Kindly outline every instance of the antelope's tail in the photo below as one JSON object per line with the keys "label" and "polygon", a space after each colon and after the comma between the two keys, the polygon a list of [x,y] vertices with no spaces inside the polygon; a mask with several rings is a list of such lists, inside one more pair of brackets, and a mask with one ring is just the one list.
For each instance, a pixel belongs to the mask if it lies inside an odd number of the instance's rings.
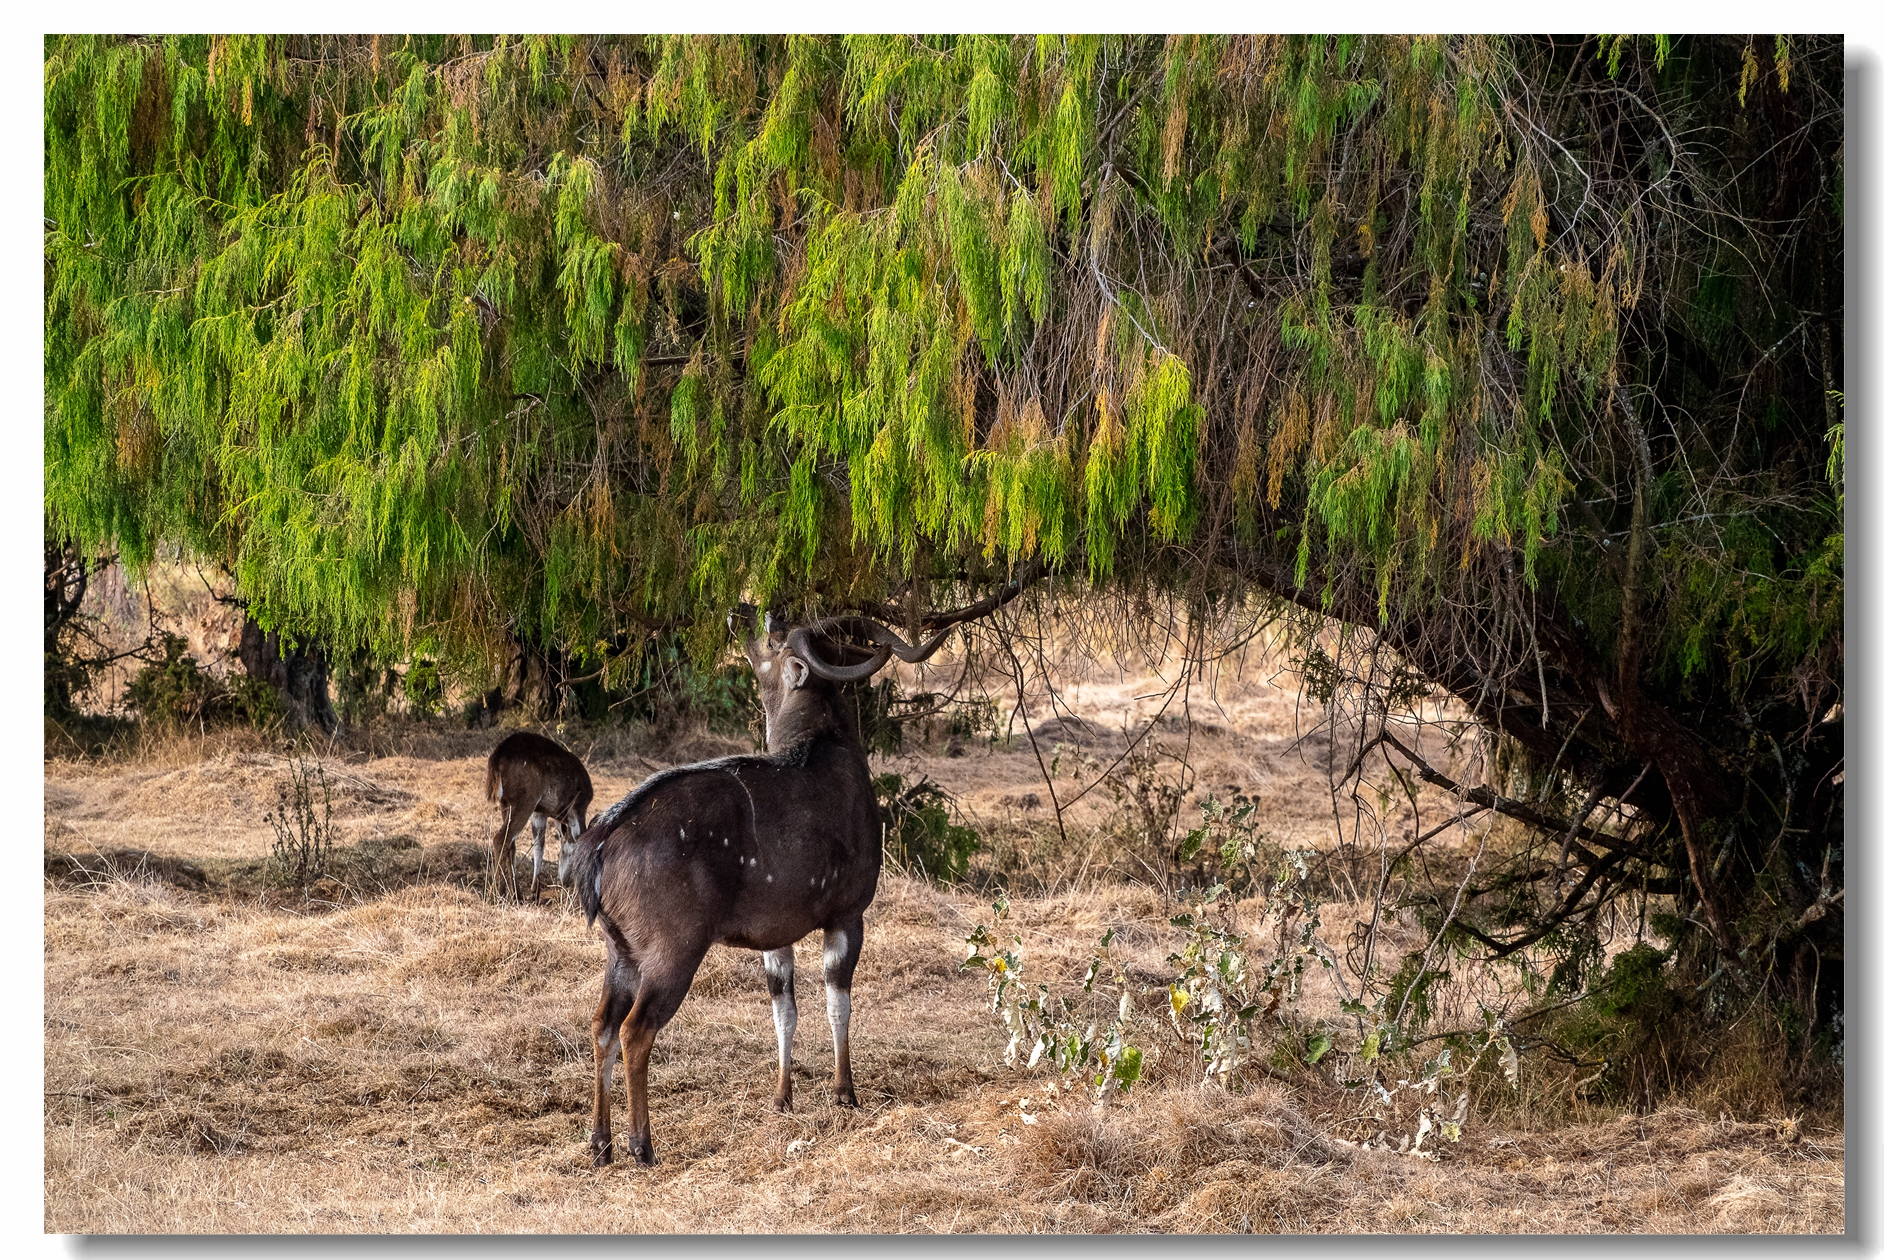
{"label": "antelope's tail", "polygon": [[598,841],[603,837],[604,831],[593,826],[575,839],[571,876],[589,925],[593,926],[601,910],[600,882],[602,863],[601,847]]}
{"label": "antelope's tail", "polygon": [[485,795],[488,802],[495,802],[499,799],[500,779],[497,761],[494,755],[487,760],[487,772],[485,786]]}

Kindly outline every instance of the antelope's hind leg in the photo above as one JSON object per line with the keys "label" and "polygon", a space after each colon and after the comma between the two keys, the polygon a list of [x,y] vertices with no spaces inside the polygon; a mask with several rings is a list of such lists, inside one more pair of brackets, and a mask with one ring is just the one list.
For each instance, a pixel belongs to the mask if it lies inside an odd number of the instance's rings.
{"label": "antelope's hind leg", "polygon": [[828,1018],[832,1029],[835,1060],[834,1095],[838,1105],[854,1107],[858,1106],[852,1077],[849,1048],[849,1033],[852,980],[861,950],[863,925],[861,915],[838,927],[825,929],[823,958]]}
{"label": "antelope's hind leg", "polygon": [[690,944],[668,941],[661,955],[645,960],[640,972],[636,1000],[622,1029],[623,1056],[627,1075],[630,1126],[627,1141],[628,1149],[642,1165],[657,1163],[652,1143],[648,1103],[648,1070],[650,1053],[655,1036],[672,1018],[685,998],[709,942],[703,940]]}
{"label": "antelope's hind leg", "polygon": [[765,951],[762,955],[778,1041],[778,1075],[773,1106],[775,1110],[790,1113],[792,1108],[791,1057],[797,1019],[793,948],[789,945],[777,950]]}
{"label": "antelope's hind leg", "polygon": [[489,884],[493,899],[500,898],[507,894],[514,900],[517,894],[517,885],[514,872],[515,858],[515,838],[525,822],[521,811],[513,805],[507,803],[502,809],[502,818],[497,832],[493,837]]}
{"label": "antelope's hind leg", "polygon": [[591,1145],[594,1166],[599,1169],[612,1161],[611,1087],[616,1053],[621,1043],[622,1025],[634,1005],[638,979],[632,962],[622,953],[611,938],[608,949],[608,961],[603,980],[603,993],[592,1023],[592,1034],[595,1058],[594,1123]]}
{"label": "antelope's hind leg", "polygon": [[548,819],[542,812],[534,812],[530,821],[533,837],[533,869],[530,901],[533,905],[538,899],[543,862]]}

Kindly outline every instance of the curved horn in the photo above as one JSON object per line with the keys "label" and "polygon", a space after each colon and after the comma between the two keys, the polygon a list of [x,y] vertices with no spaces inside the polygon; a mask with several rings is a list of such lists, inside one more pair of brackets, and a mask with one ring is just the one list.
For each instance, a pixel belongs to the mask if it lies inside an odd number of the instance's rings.
{"label": "curved horn", "polygon": [[905,663],[918,664],[930,658],[945,642],[952,627],[944,629],[918,647],[912,646],[893,630],[871,617],[855,615],[826,618],[806,628],[806,633],[829,635],[841,631],[847,631],[868,639],[877,644],[879,651],[886,650]]}
{"label": "curved horn", "polygon": [[886,647],[899,659],[905,663],[916,664],[925,661],[939,649],[948,637],[951,628],[945,628],[918,648],[909,644],[893,631],[872,619],[862,619],[870,628],[867,632],[871,638],[881,646]]}
{"label": "curved horn", "polygon": [[819,623],[819,627],[794,628],[787,636],[788,647],[818,676],[833,682],[850,682],[868,678],[881,669],[888,661],[891,650],[882,646],[863,663],[851,666],[836,666],[825,661],[809,644],[813,632],[826,623]]}

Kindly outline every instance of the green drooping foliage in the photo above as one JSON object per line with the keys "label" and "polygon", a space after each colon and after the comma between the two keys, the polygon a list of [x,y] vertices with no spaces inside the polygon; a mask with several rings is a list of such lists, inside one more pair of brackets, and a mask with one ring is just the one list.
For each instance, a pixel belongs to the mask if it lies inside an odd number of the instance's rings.
{"label": "green drooping foliage", "polygon": [[1591,875],[1677,889],[1723,958],[1747,970],[1832,966],[1838,912],[1800,922],[1842,882],[1842,42],[1834,38],[1150,37],[232,37],[51,37],[46,45],[46,513],[53,529],[139,561],[170,540],[228,565],[259,621],[351,651],[506,654],[512,645],[625,675],[651,636],[681,630],[704,660],[741,595],[830,609],[962,589],[1031,561],[1099,589],[1177,589],[1205,614],[1252,588],[1375,630],[1415,671],[1462,698],[1563,783],[1652,812],[1668,826]]}

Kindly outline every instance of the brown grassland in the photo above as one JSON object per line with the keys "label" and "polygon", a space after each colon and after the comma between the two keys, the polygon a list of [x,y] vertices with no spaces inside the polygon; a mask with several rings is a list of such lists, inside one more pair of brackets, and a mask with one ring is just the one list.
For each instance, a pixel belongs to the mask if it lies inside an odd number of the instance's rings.
{"label": "brown grassland", "polygon": [[[1141,1086],[1100,1111],[1000,1062],[1005,1034],[987,1007],[983,977],[957,971],[996,874],[1019,890],[1010,920],[1027,940],[1030,969],[1075,982],[1095,940],[1111,926],[1131,974],[1155,985],[1176,942],[1168,893],[1104,835],[1117,802],[1095,791],[1070,812],[1062,844],[1027,740],[944,756],[939,743],[882,764],[936,778],[989,841],[980,892],[887,873],[871,912],[854,995],[858,1110],[832,1106],[815,937],[799,945],[798,1112],[772,1114],[773,1031],[758,955],[715,947],[655,1052],[650,1095],[659,1165],[590,1170],[590,1019],[603,951],[597,935],[550,890],[537,905],[493,905],[478,893],[494,810],[482,800],[483,756],[499,735],[432,725],[375,727],[324,754],[333,780],[337,859],[311,901],[272,889],[261,875],[272,835],[262,816],[287,765],[280,748],[249,732],[159,741],[110,760],[48,760],[45,769],[45,1229],[58,1232],[643,1231],[1841,1232],[1844,1140],[1838,1117],[1795,1117],[1760,1091],[1757,1044],[1746,1050],[1750,1084],[1671,1100],[1646,1116],[1591,1106],[1562,1091],[1476,1101],[1463,1138],[1436,1163],[1343,1142],[1339,1097],[1263,1078],[1233,1094],[1153,1064]],[[1173,729],[1203,787],[1262,795],[1264,826],[1293,844],[1328,844],[1327,782],[1313,742],[1294,740],[1294,692],[1253,677]],[[735,749],[730,740],[566,731],[595,776],[598,810],[660,765]],[[1127,677],[1070,692],[1096,752],[1126,722],[1150,717],[1133,697],[1156,688]],[[1328,904],[1329,922],[1357,907]]]}

